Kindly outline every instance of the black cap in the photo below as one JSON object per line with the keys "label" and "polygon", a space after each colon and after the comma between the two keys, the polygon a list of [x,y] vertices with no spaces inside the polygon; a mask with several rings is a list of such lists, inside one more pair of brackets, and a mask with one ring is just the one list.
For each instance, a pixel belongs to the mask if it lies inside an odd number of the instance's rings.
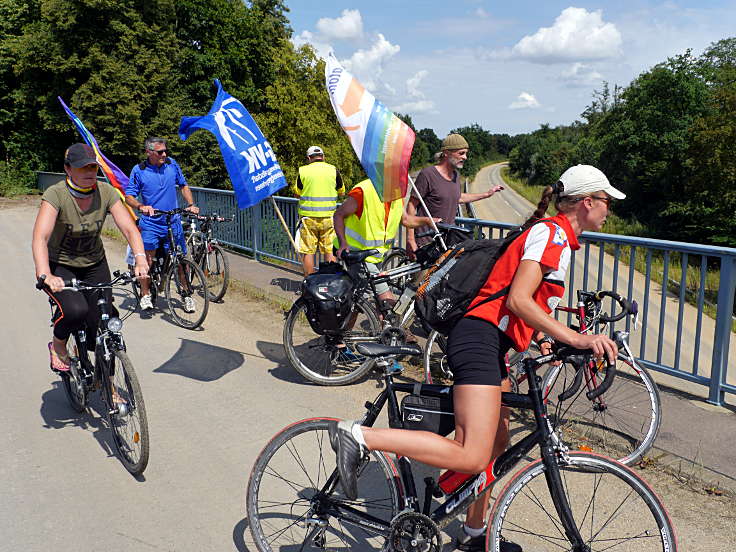
{"label": "black cap", "polygon": [[64,163],[76,168],[80,168],[92,164],[98,164],[93,148],[86,144],[82,143],[75,143],[66,150]]}

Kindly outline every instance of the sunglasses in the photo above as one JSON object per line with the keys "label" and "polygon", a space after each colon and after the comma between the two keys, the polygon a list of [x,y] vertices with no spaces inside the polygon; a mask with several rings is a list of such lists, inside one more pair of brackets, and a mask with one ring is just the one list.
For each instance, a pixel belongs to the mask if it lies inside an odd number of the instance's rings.
{"label": "sunglasses", "polygon": [[159,155],[168,154],[168,149],[155,150],[153,149],[150,151]]}
{"label": "sunglasses", "polygon": [[613,198],[609,196],[598,196],[590,195],[592,196],[587,196],[592,199],[596,199],[605,202],[608,208],[613,203]]}

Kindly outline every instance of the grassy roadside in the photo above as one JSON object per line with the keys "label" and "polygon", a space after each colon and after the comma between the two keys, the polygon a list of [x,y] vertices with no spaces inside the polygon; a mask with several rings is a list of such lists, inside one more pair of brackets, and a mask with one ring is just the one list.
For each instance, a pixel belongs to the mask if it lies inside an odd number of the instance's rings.
{"label": "grassy roadside", "polygon": [[[654,281],[662,285],[665,272],[665,265],[667,265],[667,289],[671,293],[679,296],[682,277],[682,256],[678,253],[665,255],[661,252],[653,252],[651,260],[651,276]],[[716,319],[716,303],[720,280],[720,275],[718,271],[706,269],[704,276],[704,303],[703,312],[711,318]],[[613,234],[647,237],[647,230],[639,221],[630,222],[612,214],[608,218],[602,232]],[[510,173],[508,167],[502,167],[501,172],[502,178],[512,189],[534,204],[539,201],[541,190],[539,186],[528,185],[525,180],[514,177]],[[686,270],[685,287],[685,298],[690,305],[697,306],[698,294],[701,288],[701,266],[689,265]],[[637,249],[635,253],[634,268],[642,274],[646,274],[647,252]],[[619,261],[628,266],[630,257],[631,247],[621,246],[619,250]],[[605,245],[605,251],[610,254],[615,254],[615,245]],[[736,321],[732,320],[732,331],[736,332]],[[550,214],[555,215],[556,211],[552,205],[549,210]]]}

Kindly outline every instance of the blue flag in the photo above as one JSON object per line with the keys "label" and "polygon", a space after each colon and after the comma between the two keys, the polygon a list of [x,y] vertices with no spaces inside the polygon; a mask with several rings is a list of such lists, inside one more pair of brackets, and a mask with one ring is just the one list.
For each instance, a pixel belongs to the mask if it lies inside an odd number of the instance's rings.
{"label": "blue flag", "polygon": [[197,129],[206,129],[213,133],[217,139],[234,189],[239,209],[243,209],[254,205],[273,194],[287,184],[283,173],[270,145],[249,113],[239,101],[223,90],[220,80],[215,80],[218,91],[215,101],[208,114],[201,117],[182,117],[179,130],[180,139],[185,140]]}

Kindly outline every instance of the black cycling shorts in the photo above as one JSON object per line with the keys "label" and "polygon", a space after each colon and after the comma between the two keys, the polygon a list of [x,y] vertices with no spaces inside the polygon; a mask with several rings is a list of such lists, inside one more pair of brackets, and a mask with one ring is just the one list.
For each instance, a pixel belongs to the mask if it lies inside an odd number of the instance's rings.
{"label": "black cycling shorts", "polygon": [[504,357],[512,345],[511,340],[492,323],[477,318],[465,317],[458,322],[451,331],[448,337],[447,354],[449,366],[453,373],[455,385],[471,384],[478,385],[500,386],[502,380],[509,376]]}

